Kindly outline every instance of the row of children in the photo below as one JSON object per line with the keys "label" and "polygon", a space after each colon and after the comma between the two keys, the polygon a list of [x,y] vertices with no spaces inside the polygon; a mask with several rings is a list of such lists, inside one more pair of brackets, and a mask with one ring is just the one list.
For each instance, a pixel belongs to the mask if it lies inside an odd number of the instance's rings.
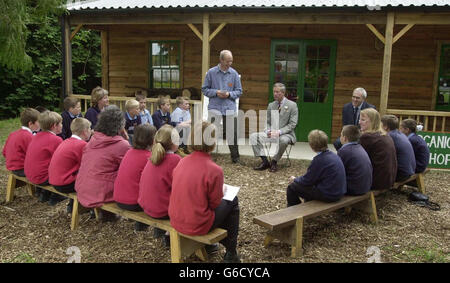
{"label": "row of children", "polygon": [[[190,146],[193,153],[183,159],[174,153],[178,148],[179,134],[171,125],[164,125],[158,131],[154,126],[147,124],[138,125],[134,130],[133,148],[121,134],[126,123],[123,113],[117,106],[106,106],[100,113],[92,137],[91,122],[84,118],[75,118],[71,124],[72,136],[64,141],[58,136],[62,128],[62,116],[55,112],[47,111],[42,113],[30,108],[24,110],[21,115],[22,129],[10,134],[3,150],[8,170],[26,177],[32,183],[42,185],[53,185],[56,190],[66,193],[76,192],[81,205],[88,208],[98,207],[105,203],[114,201],[123,209],[134,211],[143,211],[153,218],[170,219],[171,225],[179,232],[190,235],[203,235],[218,227],[226,229],[229,235],[220,242],[226,247],[224,262],[240,262],[236,249],[239,224],[239,208],[237,196],[233,201],[223,200],[224,177],[222,169],[212,161],[209,154],[216,147],[214,142],[202,140],[202,144]],[[202,134],[211,124],[204,122],[197,131]],[[36,124],[41,126],[42,131],[33,136],[30,128],[36,129]],[[103,220],[112,220],[114,216],[103,211]],[[136,222],[136,230],[146,229],[145,225]],[[212,252],[217,250],[217,246],[209,246],[206,250]],[[155,236],[160,237],[165,235],[155,228]],[[68,204],[68,211],[72,210],[72,204]],[[195,135],[190,135],[193,142]]]}
{"label": "row of children", "polygon": [[[188,133],[191,122],[191,118],[189,110],[190,105],[188,98],[181,96],[176,99],[177,108],[170,114],[170,99],[167,97],[160,97],[158,104],[159,109],[152,116],[146,107],[147,96],[145,91],[135,91],[135,99],[127,100],[125,104],[125,117],[126,123],[125,128],[131,145],[134,132],[134,128],[138,125],[143,124],[147,124],[154,125],[157,129],[166,124],[176,127],[179,131],[184,130],[179,134]],[[85,118],[91,122],[91,128],[94,128],[98,119],[98,114],[102,112],[109,103],[108,91],[100,87],[95,87],[91,93],[91,107],[86,110]],[[64,101],[64,111],[61,115],[63,119],[63,126],[62,133],[58,135],[63,139],[71,137],[70,124],[75,118],[82,117],[81,110],[81,105],[79,99],[74,97],[67,97]]]}
{"label": "row of children", "polygon": [[[359,124],[361,129],[353,125],[344,126],[340,138],[343,145],[336,154],[328,150],[327,142],[328,138],[326,134],[319,130],[314,130],[309,133],[308,138],[310,146],[317,154],[313,159],[305,175],[298,177],[291,176],[289,180],[290,184],[287,189],[287,200],[288,206],[299,204],[301,197],[304,201],[317,200],[328,202],[335,202],[345,195],[361,195],[366,193],[370,190],[382,190],[391,188],[396,181],[400,182],[406,180],[412,175],[425,171],[429,161],[430,153],[425,141],[416,134],[417,122],[412,119],[403,120],[400,125],[400,131],[398,118],[393,115],[385,115],[380,118],[380,114],[373,108],[368,108],[361,111]],[[407,185],[417,186],[414,180]]]}

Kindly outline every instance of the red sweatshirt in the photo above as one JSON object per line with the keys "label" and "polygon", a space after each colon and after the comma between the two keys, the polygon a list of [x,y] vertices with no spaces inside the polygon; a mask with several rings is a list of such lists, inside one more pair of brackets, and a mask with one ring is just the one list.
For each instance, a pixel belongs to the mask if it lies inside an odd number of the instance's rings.
{"label": "red sweatshirt", "polygon": [[28,148],[25,159],[24,168],[25,174],[28,180],[35,184],[40,184],[48,180],[48,170],[49,166],[52,156],[56,149],[62,141],[62,139],[51,132],[47,131],[43,131],[36,134],[33,138]]}
{"label": "red sweatshirt", "polygon": [[76,178],[80,166],[83,149],[86,145],[86,141],[76,138],[72,136],[61,143],[58,147],[54,153],[49,166],[49,184],[57,186],[63,186],[68,185],[74,182]]}
{"label": "red sweatshirt", "polygon": [[141,176],[143,170],[151,154],[149,150],[137,149],[131,148],[133,149],[128,150],[121,162],[118,172],[117,178],[115,179],[113,197],[114,201],[125,204],[131,205],[135,205],[138,203],[139,191],[139,183]]}
{"label": "red sweatshirt", "polygon": [[203,235],[208,233],[214,221],[215,215],[215,210],[220,203],[223,197],[223,190],[224,178],[222,168],[212,161],[209,154],[197,151],[184,158],[180,162],[173,172],[172,192],[170,200],[169,209],[170,223],[176,230],[184,234],[191,235]]}
{"label": "red sweatshirt", "polygon": [[162,162],[157,166],[148,161],[142,173],[139,186],[140,186],[138,203],[143,209],[145,213],[155,218],[161,218],[168,215],[169,202],[172,189],[172,177],[173,171],[182,158],[178,155],[174,154],[166,154]]}
{"label": "red sweatshirt", "polygon": [[24,162],[27,150],[30,143],[33,137],[31,130],[23,126],[22,129],[17,130],[11,133],[8,137],[3,148],[2,153],[6,160],[6,168],[11,171],[16,170],[20,170],[24,169]]}

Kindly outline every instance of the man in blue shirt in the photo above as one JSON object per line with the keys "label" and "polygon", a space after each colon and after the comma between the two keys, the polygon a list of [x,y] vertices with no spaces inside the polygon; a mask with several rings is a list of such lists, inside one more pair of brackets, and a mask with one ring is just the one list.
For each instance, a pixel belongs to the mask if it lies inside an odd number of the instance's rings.
{"label": "man in blue shirt", "polygon": [[[222,122],[223,126],[222,131],[223,136],[225,136],[230,150],[232,162],[237,164],[239,161],[239,152],[237,142],[237,134],[236,101],[242,94],[242,88],[239,74],[231,67],[233,60],[232,52],[228,50],[224,50],[220,52],[220,63],[216,66],[208,70],[202,87],[202,91],[205,96],[209,98],[208,111],[208,119],[217,126]],[[227,120],[235,125],[227,125]]]}

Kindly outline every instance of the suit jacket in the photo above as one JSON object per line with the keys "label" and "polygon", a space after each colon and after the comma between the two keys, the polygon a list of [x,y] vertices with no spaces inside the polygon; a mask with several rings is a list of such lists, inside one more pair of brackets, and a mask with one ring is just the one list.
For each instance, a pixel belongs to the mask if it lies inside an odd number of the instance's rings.
{"label": "suit jacket", "polygon": [[[298,120],[298,108],[296,103],[286,98],[283,102],[281,106],[281,110],[278,114],[278,102],[276,101],[269,103],[267,110],[267,126],[266,130],[270,129],[274,130],[277,129],[281,130],[281,135],[286,135],[290,138],[292,143],[296,142],[295,128],[296,128]],[[271,114],[273,109],[274,111],[272,116]]]}
{"label": "suit jacket", "polygon": [[[342,111],[342,126],[349,125],[354,125],[353,112],[353,106],[351,102],[346,104],[345,104]],[[361,110],[368,108],[372,108],[376,109],[375,106],[370,104],[365,101],[362,103]]]}

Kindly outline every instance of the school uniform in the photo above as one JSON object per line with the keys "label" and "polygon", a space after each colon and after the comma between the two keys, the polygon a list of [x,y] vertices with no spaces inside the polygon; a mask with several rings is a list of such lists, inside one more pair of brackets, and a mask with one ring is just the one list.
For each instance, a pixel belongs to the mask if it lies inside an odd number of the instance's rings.
{"label": "school uniform", "polygon": [[48,131],[41,131],[35,135],[28,147],[25,159],[24,166],[25,175],[29,181],[35,184],[42,184],[48,182],[49,176],[48,171],[50,162],[53,155],[57,148],[61,143],[62,139],[52,132]]}
{"label": "school uniform", "polygon": [[94,128],[98,120],[98,115],[99,115],[101,111],[100,110],[97,106],[93,106],[95,107],[89,107],[85,114],[85,118],[91,122],[91,129],[95,129]]}
{"label": "school uniform", "polygon": [[141,119],[140,115],[137,115],[133,117],[130,116],[128,112],[124,112],[126,113],[124,114],[126,123],[125,124],[125,129],[126,129],[129,136],[133,136],[135,127],[141,124]]}
{"label": "school uniform", "polygon": [[356,142],[350,142],[345,144],[339,149],[337,153],[339,157],[340,157],[345,168],[347,188],[346,195],[362,195],[366,193],[370,190],[372,183],[372,174],[373,168],[369,157],[367,153],[361,145]]}
{"label": "school uniform", "polygon": [[122,204],[131,205],[138,205],[139,189],[139,184],[141,177],[142,172],[149,159],[150,155],[150,151],[148,150],[131,148],[127,152],[122,160],[118,172],[116,180],[115,178],[113,197],[115,201]]}
{"label": "school uniform", "polygon": [[423,138],[422,138],[415,133],[412,133],[408,135],[408,139],[412,145],[415,157],[416,163],[415,173],[420,173],[424,172],[427,167],[429,163],[430,153],[429,149],[426,143]]}
{"label": "school uniform", "polygon": [[[179,107],[178,107],[172,112],[171,117],[171,119],[175,124],[177,126],[181,123],[186,121],[190,121],[191,120],[191,116],[189,111],[187,110],[183,110]],[[180,147],[186,147],[187,141],[190,131],[190,127],[186,127],[188,128],[180,128],[178,129],[180,137],[182,140]]]}
{"label": "school uniform", "polygon": [[144,109],[144,111],[139,112],[140,117],[141,119],[141,123],[144,124],[149,123],[147,124],[153,125],[153,121],[152,116],[149,111],[148,109]]}
{"label": "school uniform", "polygon": [[69,138],[73,135],[72,134],[70,127],[72,122],[75,118],[81,118],[83,117],[81,113],[77,115],[76,116],[69,112],[69,111],[65,111],[61,113],[62,118],[63,118],[62,125],[62,127],[63,125],[61,134],[57,135],[59,136],[64,140]]}
{"label": "school uniform", "polygon": [[19,171],[24,170],[24,163],[26,154],[28,147],[31,142],[33,138],[32,131],[28,127],[22,126],[22,128],[11,133],[8,137],[3,148],[2,153],[6,160],[6,166],[7,170],[12,171]]}
{"label": "school uniform", "polygon": [[360,138],[360,143],[367,153],[371,161],[373,169],[371,190],[383,190],[391,188],[395,181],[397,169],[397,158],[395,146],[392,138],[388,135],[383,135],[379,132],[375,132],[371,133],[363,133]]}
{"label": "school uniform", "polygon": [[166,124],[168,124],[174,127],[176,126],[176,122],[172,122],[171,117],[169,112],[163,114],[161,110],[157,110],[152,116],[153,122],[157,130],[161,127]]}
{"label": "school uniform", "polygon": [[345,168],[340,158],[334,153],[326,149],[325,151],[319,152],[313,159],[305,175],[298,177],[288,186],[287,193],[287,198],[288,206],[296,205],[300,203],[299,197],[301,197],[308,201],[316,199],[327,202],[331,202],[338,201],[346,192],[347,186],[346,181]]}
{"label": "school uniform", "polygon": [[164,157],[163,161],[158,166],[154,165],[149,159],[146,164],[141,176],[139,184],[139,194],[138,203],[143,208],[144,212],[154,218],[162,218],[168,216],[169,202],[172,189],[173,170],[178,164],[181,159],[179,155],[169,152]]}
{"label": "school uniform", "polygon": [[76,135],[72,135],[71,137],[63,141],[58,147],[55,151],[50,162],[49,169],[49,183],[56,187],[61,187],[70,185],[72,188],[72,192],[74,189],[74,183],[80,167],[83,150],[87,143]]}
{"label": "school uniform", "polygon": [[406,179],[410,176],[415,174],[416,164],[414,152],[413,148],[407,137],[397,129],[387,132],[392,139],[394,143],[396,151],[397,159],[397,168],[396,181],[401,181]]}

